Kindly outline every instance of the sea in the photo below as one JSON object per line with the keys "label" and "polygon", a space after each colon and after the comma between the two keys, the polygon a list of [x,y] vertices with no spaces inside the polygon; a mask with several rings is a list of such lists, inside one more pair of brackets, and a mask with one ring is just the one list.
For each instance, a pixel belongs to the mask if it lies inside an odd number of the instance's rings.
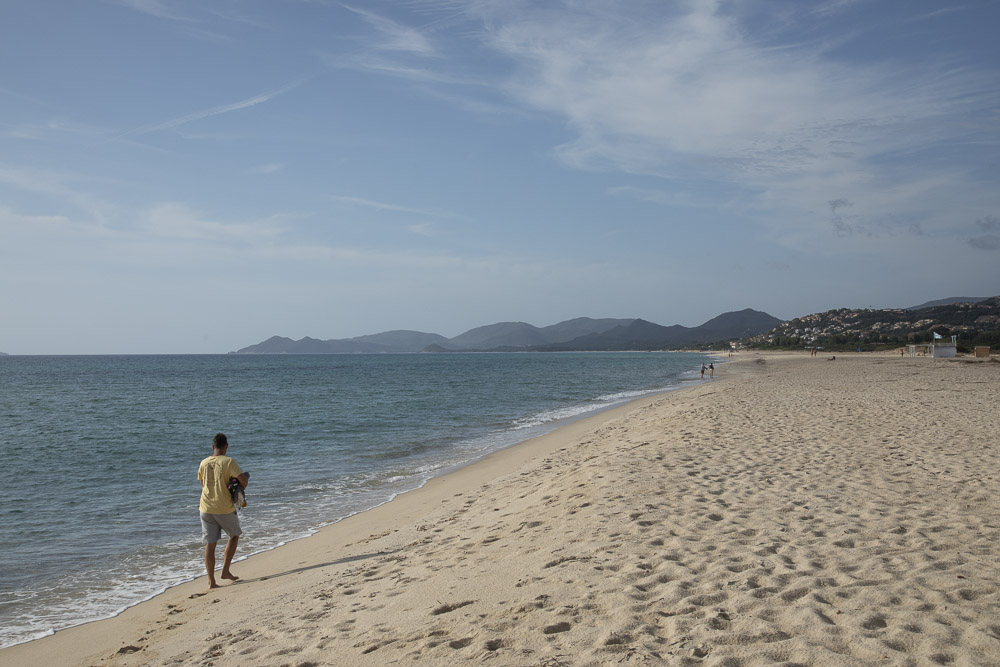
{"label": "sea", "polygon": [[5,356],[0,365],[0,647],[21,643],[80,623],[110,617],[175,585],[203,574],[203,548],[200,542],[198,463],[211,453],[212,436],[227,433],[231,455],[251,474],[238,559],[307,537],[322,527],[387,502],[441,474],[575,420],[640,397],[700,382],[700,364],[721,361],[698,353],[670,352],[576,353],[577,352],[378,355]]}

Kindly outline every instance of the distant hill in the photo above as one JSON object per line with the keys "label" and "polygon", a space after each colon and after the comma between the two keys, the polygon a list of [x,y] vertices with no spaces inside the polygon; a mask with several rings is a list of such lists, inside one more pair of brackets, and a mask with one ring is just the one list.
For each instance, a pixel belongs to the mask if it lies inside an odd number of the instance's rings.
{"label": "distant hill", "polygon": [[377,334],[361,336],[347,340],[363,343],[379,345],[396,351],[409,352],[419,351],[430,345],[445,343],[448,339],[442,335],[405,330],[395,330]]}
{"label": "distant hill", "polygon": [[585,335],[604,331],[634,320],[614,319],[595,319],[583,317],[540,328],[521,322],[505,322],[475,328],[451,339],[436,334],[402,330],[392,331],[346,339],[319,340],[307,337],[297,341],[286,337],[274,336],[260,343],[237,350],[237,354],[307,354],[394,353],[437,352],[506,349],[528,349],[542,345],[565,342]]}
{"label": "distant hill", "polygon": [[470,349],[480,350],[501,347],[528,347],[545,344],[549,342],[539,328],[523,322],[505,322],[475,328],[449,340],[444,347],[455,350]]}
{"label": "distant hill", "polygon": [[960,344],[968,346],[980,345],[997,346],[1000,342],[1000,296],[977,301],[965,300],[917,309],[840,309],[817,313],[784,322],[765,334],[753,338],[750,342],[757,345],[787,347],[811,346],[871,349],[875,347],[888,347],[933,341],[935,334],[944,337],[957,336]]}
{"label": "distant hill", "polygon": [[697,337],[705,342],[712,342],[721,340],[740,339],[748,338],[761,332],[769,330],[781,321],[765,312],[749,309],[725,313],[691,330]]}
{"label": "distant hill", "polygon": [[308,337],[297,341],[286,337],[274,336],[260,343],[237,350],[237,354],[317,354],[445,352],[480,351],[577,351],[674,349],[750,337],[770,330],[781,321],[766,313],[747,309],[720,315],[697,327],[690,328],[679,325],[663,326],[640,319],[597,319],[582,317],[541,328],[522,322],[505,322],[474,328],[450,339],[439,335],[412,331],[393,331],[347,339],[320,340]]}
{"label": "distant hill", "polygon": [[679,325],[665,326],[639,319],[601,333],[587,335],[562,344],[545,346],[545,350],[633,350],[674,349],[687,346],[695,346],[735,339],[747,338],[770,330],[782,321],[770,315],[750,308],[741,311],[725,313],[697,327],[690,328]]}
{"label": "distant hill", "polygon": [[725,341],[741,340],[750,345],[785,347],[817,346],[866,349],[932,340],[934,333],[944,336],[957,335],[961,344],[1000,346],[1000,298],[952,297],[905,309],[839,309],[809,315],[784,322],[764,312],[748,309],[724,313],[696,327],[666,326],[640,319],[596,319],[583,317],[540,328],[524,322],[503,322],[475,328],[449,339],[438,334],[399,330],[347,339],[320,340],[308,337],[298,340],[277,336],[236,351],[241,354],[319,354],[438,353],[472,351],[592,351],[677,349],[687,347],[701,347]]}
{"label": "distant hill", "polygon": [[916,306],[909,307],[904,310],[920,310],[940,306],[950,305],[958,303],[977,303],[988,300],[991,297],[953,297],[932,301]]}
{"label": "distant hill", "polygon": [[629,319],[595,319],[582,317],[541,328],[541,331],[550,343],[557,343],[571,340],[586,335],[605,332],[622,325],[627,325],[635,320]]}
{"label": "distant hill", "polygon": [[506,322],[475,328],[449,340],[442,347],[453,350],[486,350],[500,348],[527,348],[567,342],[585,335],[605,332],[617,326],[628,324],[634,321],[625,319],[594,319],[583,317],[540,328],[523,322]]}
{"label": "distant hill", "polygon": [[685,330],[683,326],[677,325],[667,327],[641,319],[637,319],[626,324],[617,326],[606,332],[589,334],[563,343],[546,346],[542,349],[556,351],[588,350],[595,351],[650,349],[661,341],[674,338],[676,332]]}
{"label": "distant hill", "polygon": [[448,339],[440,335],[411,331],[391,331],[348,339],[339,339],[321,340],[305,337],[297,341],[286,337],[274,336],[260,343],[240,349],[236,353],[243,354],[378,354],[419,352],[430,345],[446,343]]}

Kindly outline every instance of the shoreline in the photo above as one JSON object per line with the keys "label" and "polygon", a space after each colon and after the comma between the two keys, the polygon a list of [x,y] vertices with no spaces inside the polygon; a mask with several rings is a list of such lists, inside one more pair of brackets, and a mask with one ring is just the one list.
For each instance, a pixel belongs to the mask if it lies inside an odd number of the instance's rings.
{"label": "shoreline", "polygon": [[[253,494],[257,504],[278,497],[278,502],[246,515],[248,534],[237,555],[240,563],[252,553],[261,553],[313,535],[319,528],[392,500],[396,496],[425,484],[429,476],[440,476],[480,458],[492,450],[512,446],[578,418],[592,415],[630,400],[686,385],[692,378],[674,377],[674,365],[690,375],[695,363],[682,354],[667,360],[668,373],[655,373],[636,383],[642,390],[629,391],[628,376],[611,383],[612,390],[591,392],[594,398],[567,403],[561,387],[577,387],[571,382],[560,382],[549,391],[530,393],[543,407],[519,417],[476,425],[463,431],[451,430],[446,435],[462,435],[452,453],[441,447],[441,455],[434,452],[415,462],[394,463],[395,456],[386,456],[387,464],[377,460],[371,467],[381,466],[393,474],[354,475],[330,492],[320,492],[307,485],[302,493],[287,484],[275,483],[272,474],[270,494],[262,486]],[[149,600],[170,588],[204,575],[199,551],[192,551],[193,542],[184,546],[191,525],[185,530],[184,514],[161,508],[158,513],[171,522],[169,538],[148,537],[169,546],[156,550],[139,547],[146,555],[123,564],[95,559],[95,566],[106,564],[107,575],[84,578],[83,592],[98,591],[94,598],[64,594],[48,596],[47,591],[72,591],[71,585],[61,585],[71,577],[50,577],[25,558],[26,572],[38,586],[17,586],[26,591],[38,591],[38,597],[16,597],[4,609],[10,611],[0,644],[12,646],[50,636],[54,627],[61,631],[87,623],[114,617],[133,606]],[[131,541],[117,535],[104,544],[114,557],[117,549],[126,550]],[[71,533],[62,540],[65,554],[77,553]],[[603,375],[598,372],[587,386],[588,391],[601,383]],[[421,418],[407,419],[416,429],[420,430]],[[518,406],[531,406],[529,396],[523,396]],[[638,364],[642,368],[658,368],[662,363]],[[297,475],[312,480],[316,472]],[[176,497],[176,489],[172,486],[164,490]],[[301,511],[293,509],[296,503],[304,505]],[[289,515],[287,522],[280,522],[281,515]],[[562,408],[545,408],[551,403]],[[579,392],[569,398],[587,395]]]}
{"label": "shoreline", "polygon": [[[439,474],[422,481],[418,486],[401,492],[375,506],[357,511],[333,522],[310,529],[309,533],[263,550],[237,557],[233,562],[233,569],[242,571],[243,566],[264,556],[287,549],[306,548],[307,542],[346,523],[360,522],[369,515],[413,496],[417,496],[429,486],[457,487],[462,488],[467,484],[474,486],[484,483],[501,471],[510,472],[495,465],[494,457],[503,457],[506,465],[520,465],[538,454],[521,451],[516,454],[512,451],[529,447],[537,441],[543,441],[577,425],[586,422],[600,423],[615,413],[628,410],[631,406],[654,400],[663,396],[694,388],[710,381],[707,377],[703,380],[693,376],[689,379],[680,379],[676,385],[627,400],[623,403],[571,418],[547,432],[518,441],[482,455],[472,460],[449,467]],[[27,648],[43,642],[59,646],[46,646],[38,658],[31,657],[31,662],[46,660],[48,655],[62,660],[76,639],[75,635],[93,626],[112,624],[135,609],[137,616],[144,617],[137,608],[156,603],[158,599],[182,588],[185,595],[191,592],[186,589],[207,578],[202,572],[195,577],[171,585],[145,599],[129,604],[110,616],[81,622],[14,645],[0,648],[0,658],[19,659],[21,653],[35,653]],[[112,627],[102,628],[96,633],[102,638],[117,633],[119,629]],[[248,578],[242,577],[240,582],[223,586],[226,588],[248,582]],[[350,525],[347,529],[352,536],[360,528]],[[271,577],[258,574],[254,580],[263,581]],[[74,634],[64,642],[56,641],[67,634]],[[717,363],[720,368],[727,361],[720,357]],[[421,507],[430,501],[418,497]],[[385,521],[380,513],[375,521]],[[469,482],[461,473],[468,471]],[[467,469],[479,467],[484,469],[473,471]],[[221,543],[217,558],[221,558]],[[334,536],[326,536],[327,542]]]}
{"label": "shoreline", "polygon": [[1000,375],[992,364],[840,354],[833,364],[799,355],[741,354],[719,367],[718,379],[632,401],[497,452],[302,539],[234,564],[240,582],[207,592],[204,575],[108,618],[0,650],[4,664],[167,664],[202,661],[217,664],[450,664],[457,660],[490,659],[497,664],[599,664],[631,658],[671,664],[774,661],[907,664],[918,662],[989,664],[1000,657],[1000,561],[995,546],[1000,538],[1000,453],[993,442],[1000,425]]}

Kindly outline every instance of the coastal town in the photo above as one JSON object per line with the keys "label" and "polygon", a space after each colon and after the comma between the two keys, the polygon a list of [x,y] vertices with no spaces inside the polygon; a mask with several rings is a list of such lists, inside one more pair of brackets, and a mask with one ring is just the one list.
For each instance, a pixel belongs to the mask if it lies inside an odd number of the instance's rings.
{"label": "coastal town", "polygon": [[1000,331],[1000,296],[980,301],[957,303],[921,309],[839,309],[816,313],[783,322],[767,333],[752,337],[748,342],[752,346],[774,346],[778,347],[858,345],[867,346],[887,346],[926,343],[938,337],[957,336],[960,344],[970,347],[974,345],[997,345]]}

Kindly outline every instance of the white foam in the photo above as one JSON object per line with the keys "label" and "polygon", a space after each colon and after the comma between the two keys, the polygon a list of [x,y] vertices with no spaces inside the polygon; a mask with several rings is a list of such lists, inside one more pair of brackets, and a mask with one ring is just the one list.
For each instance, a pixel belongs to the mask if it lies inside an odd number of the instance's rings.
{"label": "white foam", "polygon": [[600,396],[586,403],[549,410],[516,420],[512,424],[512,429],[518,431],[537,427],[556,422],[568,420],[587,414],[607,409],[627,402],[632,399],[656,394],[678,388],[677,386],[666,387],[644,390],[634,390],[618,392]]}

